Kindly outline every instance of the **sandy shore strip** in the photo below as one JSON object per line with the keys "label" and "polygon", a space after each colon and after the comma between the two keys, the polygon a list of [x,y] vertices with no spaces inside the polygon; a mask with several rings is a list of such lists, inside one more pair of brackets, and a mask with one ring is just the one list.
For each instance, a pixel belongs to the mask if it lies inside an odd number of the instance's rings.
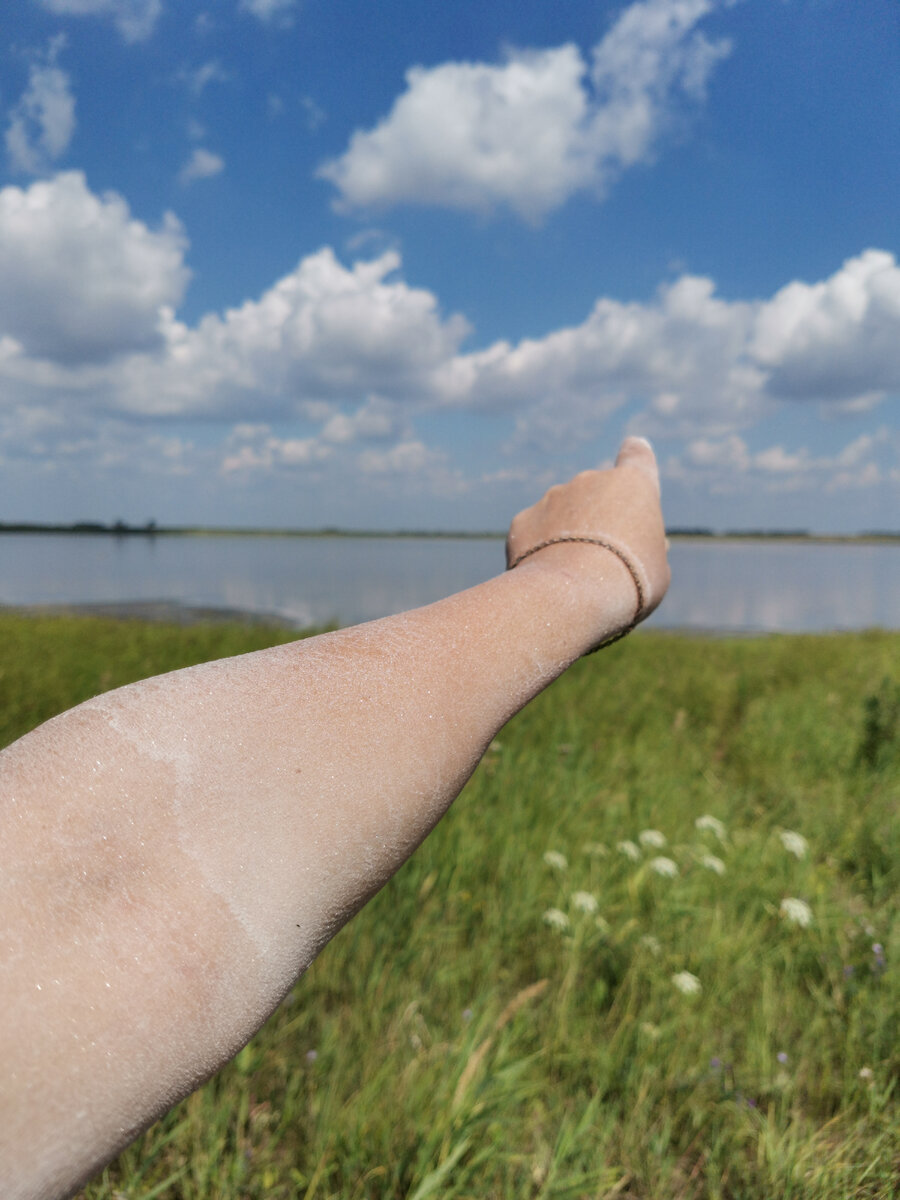
{"label": "sandy shore strip", "polygon": [[39,617],[56,616],[91,617],[183,625],[210,623],[226,623],[262,626],[292,630],[304,627],[280,614],[255,612],[237,609],[186,605],[176,601],[162,600],[141,601],[71,604],[0,605],[0,615],[4,614]]}

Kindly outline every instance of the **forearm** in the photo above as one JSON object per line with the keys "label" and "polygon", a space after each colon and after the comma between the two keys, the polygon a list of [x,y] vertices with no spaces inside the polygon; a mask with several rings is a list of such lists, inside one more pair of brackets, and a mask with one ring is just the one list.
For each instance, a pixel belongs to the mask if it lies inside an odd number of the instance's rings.
{"label": "forearm", "polygon": [[80,1178],[226,1060],[254,1032],[322,945],[408,857],[459,792],[497,728],[601,636],[627,624],[634,610],[634,584],[616,557],[596,547],[559,547],[486,584],[416,612],[280,648],[180,672],[99,697],[24,738],[0,757],[5,854],[12,865],[3,886],[8,1044],[2,1047],[5,1066],[0,1160],[38,1154],[47,1171],[47,1194],[54,1194],[75,1160]]}

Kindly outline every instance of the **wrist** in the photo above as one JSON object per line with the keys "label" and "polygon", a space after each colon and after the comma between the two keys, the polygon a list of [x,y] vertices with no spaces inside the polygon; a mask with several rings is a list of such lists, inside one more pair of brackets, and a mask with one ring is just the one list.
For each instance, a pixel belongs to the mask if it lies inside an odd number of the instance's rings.
{"label": "wrist", "polygon": [[645,593],[640,573],[620,550],[601,539],[552,541],[513,559],[512,574],[543,581],[551,587],[559,619],[565,622],[580,644],[579,654],[584,654],[630,631],[643,614]]}

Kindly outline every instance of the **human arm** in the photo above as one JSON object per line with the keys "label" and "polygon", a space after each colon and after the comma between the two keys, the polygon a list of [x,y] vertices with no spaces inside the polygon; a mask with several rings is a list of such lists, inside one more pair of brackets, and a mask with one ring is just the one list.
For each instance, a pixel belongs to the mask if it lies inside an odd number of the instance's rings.
{"label": "human arm", "polygon": [[[172,1104],[228,1060],[254,1034],[319,949],[410,855],[457,795],[498,728],[578,656],[631,623],[636,609],[636,583],[623,560],[601,546],[567,541],[549,546],[498,578],[415,612],[278,648],[173,673],[101,696],[46,724],[0,754],[0,982],[4,1019],[0,1024],[0,1194],[10,1197],[66,1195]],[[510,533],[511,556],[550,538],[586,535],[616,541],[643,581],[647,611],[659,601],[669,580],[652,455],[642,443],[628,443],[616,471],[584,474],[518,517]]]}

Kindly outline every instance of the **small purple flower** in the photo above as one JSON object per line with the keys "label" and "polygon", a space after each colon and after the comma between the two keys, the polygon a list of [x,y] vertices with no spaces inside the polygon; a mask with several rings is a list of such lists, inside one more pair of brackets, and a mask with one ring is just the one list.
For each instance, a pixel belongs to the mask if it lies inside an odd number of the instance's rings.
{"label": "small purple flower", "polygon": [[788,1060],[788,1055],[785,1051],[780,1051],[777,1055],[777,1061],[783,1065],[787,1064]]}
{"label": "small purple flower", "polygon": [[748,1098],[746,1101],[747,1106],[752,1109],[755,1109],[757,1106],[757,1101],[753,1098]]}
{"label": "small purple flower", "polygon": [[843,968],[843,975],[846,980],[852,978],[855,972],[855,969],[853,965],[845,965]]}
{"label": "small purple flower", "polygon": [[318,1054],[315,1049],[310,1049],[306,1054],[306,1061],[311,1064],[317,1060]]}
{"label": "small purple flower", "polygon": [[883,945],[877,942],[872,945],[872,951],[875,956],[879,958],[884,957],[884,952]]}
{"label": "small purple flower", "polygon": [[473,1010],[470,1008],[465,1008],[462,1013],[462,1018],[465,1023],[470,1022],[473,1016]]}
{"label": "small purple flower", "polygon": [[710,1061],[710,1067],[715,1070],[720,1068],[722,1064],[720,1058],[716,1057],[712,1057]]}

